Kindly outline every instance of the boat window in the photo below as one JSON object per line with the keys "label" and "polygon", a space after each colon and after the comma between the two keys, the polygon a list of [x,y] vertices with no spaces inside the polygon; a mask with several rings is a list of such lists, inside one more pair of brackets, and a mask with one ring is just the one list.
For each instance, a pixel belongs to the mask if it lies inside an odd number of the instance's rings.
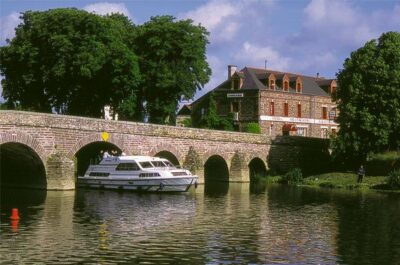
{"label": "boat window", "polygon": [[167,161],[163,161],[166,166],[169,167],[174,167],[174,166],[171,162]]}
{"label": "boat window", "polygon": [[154,173],[141,173],[140,172],[139,177],[159,177],[160,175],[160,174],[156,172]]}
{"label": "boat window", "polygon": [[161,161],[154,161],[150,162],[152,163],[154,167],[166,167],[166,165]]}
{"label": "boat window", "polygon": [[137,164],[133,162],[129,162],[131,163],[120,163],[116,168],[117,171],[135,171],[140,170]]}
{"label": "boat window", "polygon": [[89,176],[104,177],[108,177],[109,175],[109,173],[103,172],[90,172]]}
{"label": "boat window", "polygon": [[139,162],[140,166],[143,168],[152,168],[153,166],[150,162],[146,161],[144,162]]}

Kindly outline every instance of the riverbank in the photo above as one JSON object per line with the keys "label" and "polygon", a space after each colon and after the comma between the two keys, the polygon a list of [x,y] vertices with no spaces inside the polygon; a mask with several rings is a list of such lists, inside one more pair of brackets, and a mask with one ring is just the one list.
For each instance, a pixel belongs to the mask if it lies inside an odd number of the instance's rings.
{"label": "riverbank", "polygon": [[[318,187],[325,188],[348,189],[355,189],[366,190],[370,189],[381,190],[400,193],[400,190],[392,190],[388,188],[386,183],[387,177],[385,176],[365,176],[362,183],[357,183],[357,175],[353,173],[332,172],[323,174],[311,176],[303,178],[302,182],[295,185]],[[265,179],[267,183],[282,183],[282,176],[269,176]]]}

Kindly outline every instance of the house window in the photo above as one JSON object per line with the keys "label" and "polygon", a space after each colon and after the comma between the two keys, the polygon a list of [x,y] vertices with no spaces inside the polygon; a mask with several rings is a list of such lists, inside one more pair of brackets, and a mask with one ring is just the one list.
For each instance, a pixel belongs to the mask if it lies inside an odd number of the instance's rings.
{"label": "house window", "polygon": [[300,118],[301,118],[302,114],[301,104],[299,103],[298,102],[297,109],[297,117]]}
{"label": "house window", "polygon": [[327,119],[327,107],[322,107],[322,119]]}
{"label": "house window", "polygon": [[274,108],[274,102],[270,102],[270,115],[273,116],[274,116],[274,111],[275,113]]}
{"label": "house window", "polygon": [[232,112],[239,112],[239,102],[231,102],[231,108]]}
{"label": "house window", "polygon": [[307,136],[307,128],[305,127],[297,127],[297,135],[300,136],[305,136],[303,137]]}
{"label": "house window", "polygon": [[301,88],[301,83],[297,83],[296,91],[299,93],[300,93],[302,89]]}
{"label": "house window", "polygon": [[336,87],[334,86],[332,86],[331,90],[331,94],[334,94],[336,91]]}
{"label": "house window", "polygon": [[274,90],[275,88],[275,80],[270,80],[270,89]]}
{"label": "house window", "polygon": [[235,90],[239,90],[240,86],[240,80],[237,78],[236,77],[233,81],[233,89]]}
{"label": "house window", "polygon": [[289,82],[288,81],[284,81],[284,86],[283,84],[284,90],[284,91],[288,91],[289,89]]}
{"label": "house window", "polygon": [[285,102],[284,105],[284,116],[288,117],[289,115],[289,107],[287,102]]}

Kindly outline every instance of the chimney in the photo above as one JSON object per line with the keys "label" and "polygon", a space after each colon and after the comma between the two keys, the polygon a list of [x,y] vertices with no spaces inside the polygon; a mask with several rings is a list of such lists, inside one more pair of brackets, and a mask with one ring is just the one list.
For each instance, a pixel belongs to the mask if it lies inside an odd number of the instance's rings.
{"label": "chimney", "polygon": [[316,76],[317,74],[317,78],[319,78],[319,72],[317,72]]}
{"label": "chimney", "polygon": [[233,65],[228,65],[228,79],[232,79],[231,78],[236,71],[237,70],[237,66]]}

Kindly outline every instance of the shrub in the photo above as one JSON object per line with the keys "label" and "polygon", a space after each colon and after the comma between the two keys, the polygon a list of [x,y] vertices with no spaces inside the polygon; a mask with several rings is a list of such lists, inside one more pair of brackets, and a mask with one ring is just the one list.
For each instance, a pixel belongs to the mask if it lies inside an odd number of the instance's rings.
{"label": "shrub", "polygon": [[400,170],[395,170],[391,172],[390,172],[387,178],[386,182],[388,186],[392,189],[400,189]]}
{"label": "shrub", "polygon": [[254,122],[250,122],[252,123],[247,123],[244,128],[244,132],[260,134],[261,132],[261,130],[259,124]]}
{"label": "shrub", "polygon": [[301,171],[302,170],[298,168],[294,168],[285,174],[282,178],[282,182],[290,184],[298,184],[303,182],[303,176]]}

